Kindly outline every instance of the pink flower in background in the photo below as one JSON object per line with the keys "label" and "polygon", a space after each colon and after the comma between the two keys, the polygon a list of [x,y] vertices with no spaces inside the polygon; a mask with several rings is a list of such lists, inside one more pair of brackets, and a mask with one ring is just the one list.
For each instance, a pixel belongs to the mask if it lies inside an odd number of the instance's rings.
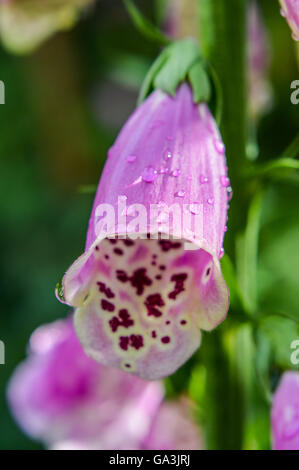
{"label": "pink flower in background", "polygon": [[267,71],[269,64],[270,51],[267,34],[261,13],[256,0],[253,0],[249,3],[247,21],[248,25],[248,46],[249,94],[249,109],[252,117],[256,118],[270,106],[272,91],[267,75]]}
{"label": "pink flower in background", "polygon": [[279,385],[273,397],[272,412],[272,438],[273,448],[276,450],[299,450],[299,372],[286,372],[283,375]]}
{"label": "pink flower in background", "polygon": [[224,145],[214,120],[206,104],[194,104],[190,87],[185,83],[179,87],[174,98],[157,89],[135,111],[124,127],[110,151],[99,185],[90,220],[85,253],[69,268],[63,280],[62,295],[66,303],[75,307],[75,328],[87,353],[101,363],[131,372],[143,378],[152,380],[164,377],[172,373],[186,361],[200,345],[201,329],[210,331],[223,321],[228,309],[228,291],[221,273],[219,259],[223,253],[223,238],[226,227],[228,201],[231,190],[227,176]]}
{"label": "pink flower in background", "polygon": [[110,450],[143,449],[181,449],[200,448],[201,444],[198,429],[192,421],[186,403],[162,403],[164,391],[161,382],[149,383],[118,370],[104,367],[86,356],[74,332],[71,319],[39,327],[33,334],[30,341],[30,351],[28,359],[16,369],[8,388],[8,399],[13,414],[20,425],[27,434],[42,441],[51,449],[106,449]]}
{"label": "pink flower in background", "polygon": [[163,397],[163,385],[157,382],[148,383],[117,370],[104,367],[86,356],[74,332],[72,321],[60,321],[38,328],[33,334],[30,341],[30,351],[28,359],[16,369],[8,388],[8,399],[13,414],[23,430],[31,436],[42,441],[48,446],[52,446],[61,441],[89,442],[94,441],[99,449],[117,449],[136,448],[146,436]]}
{"label": "pink flower in background", "polygon": [[293,33],[293,37],[297,42],[299,39],[299,0],[280,0],[281,7],[281,13],[286,19]]}

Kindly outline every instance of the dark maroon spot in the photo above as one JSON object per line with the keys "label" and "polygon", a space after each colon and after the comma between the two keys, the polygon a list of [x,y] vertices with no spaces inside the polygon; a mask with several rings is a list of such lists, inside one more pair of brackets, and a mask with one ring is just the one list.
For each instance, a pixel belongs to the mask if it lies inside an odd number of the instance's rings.
{"label": "dark maroon spot", "polygon": [[119,248],[115,248],[114,251],[115,254],[119,255],[123,255],[123,250]]}
{"label": "dark maroon spot", "polygon": [[120,337],[119,344],[120,348],[126,351],[128,350],[129,342],[129,337],[125,336],[121,336],[123,337]]}
{"label": "dark maroon spot", "polygon": [[133,287],[136,287],[137,291],[137,295],[142,295],[144,291],[145,286],[149,286],[152,284],[152,280],[146,275],[146,269],[144,268],[140,268],[134,272],[131,278],[131,283]]}
{"label": "dark maroon spot", "polygon": [[97,245],[95,248],[96,251],[99,251],[99,247]]}
{"label": "dark maroon spot", "polygon": [[155,307],[163,307],[165,304],[160,294],[158,293],[150,295],[146,298],[145,305],[147,308],[147,312],[148,316],[153,316],[158,317],[162,316],[162,312],[157,308]]}
{"label": "dark maroon spot", "polygon": [[130,338],[130,345],[137,350],[138,350],[143,347],[144,343],[143,342],[143,337],[140,335],[131,335]]}
{"label": "dark maroon spot", "polygon": [[211,268],[208,268],[206,272],[206,276],[209,276],[211,272]]}
{"label": "dark maroon spot", "polygon": [[125,245],[129,247],[129,246],[133,246],[134,245],[134,241],[133,241],[129,239],[124,239],[123,241]]}
{"label": "dark maroon spot", "polygon": [[115,310],[115,306],[110,302],[104,299],[101,300],[101,305],[103,309],[103,310],[107,311],[112,312]]}
{"label": "dark maroon spot", "polygon": [[160,265],[159,268],[162,272],[163,271],[166,269],[166,266],[164,265]]}
{"label": "dark maroon spot", "polygon": [[119,345],[121,349],[127,351],[129,346],[133,347],[134,349],[138,350],[144,346],[144,344],[143,337],[140,335],[134,335],[134,334],[129,337],[130,336],[124,336],[120,337]]}
{"label": "dark maroon spot", "polygon": [[156,266],[156,262],[154,260],[151,264],[152,266]]}
{"label": "dark maroon spot", "polygon": [[185,290],[184,283],[187,278],[187,274],[186,273],[182,273],[180,274],[176,274],[171,277],[171,281],[176,283],[173,291],[168,294],[168,297],[175,300],[176,298],[179,294],[180,293]]}
{"label": "dark maroon spot", "polygon": [[185,325],[187,323],[186,320],[181,320],[180,324],[183,325]]}
{"label": "dark maroon spot", "polygon": [[159,240],[159,242],[158,242],[162,250],[162,251],[167,252],[172,249],[177,249],[181,248],[182,245],[181,242],[174,242],[170,240]]}
{"label": "dark maroon spot", "polygon": [[156,338],[157,336],[156,331],[152,331],[152,338]]}
{"label": "dark maroon spot", "polygon": [[149,286],[152,284],[152,280],[146,275],[146,268],[141,268],[135,271],[134,271],[132,277],[128,276],[126,272],[122,270],[117,270],[116,273],[117,279],[121,282],[125,283],[129,281],[131,282],[132,287],[135,287],[137,295],[142,295],[144,291],[145,286]]}
{"label": "dark maroon spot", "polygon": [[111,290],[110,288],[106,286],[103,282],[97,282],[98,287],[100,292],[105,294],[107,298],[114,298],[115,296],[115,295]]}
{"label": "dark maroon spot", "polygon": [[158,257],[156,256],[158,255],[154,254],[153,253],[152,258],[156,259]]}
{"label": "dark maroon spot", "polygon": [[127,368],[131,368],[131,365],[129,364],[125,364],[126,369]]}
{"label": "dark maroon spot", "polygon": [[109,255],[106,254],[105,257],[105,259],[109,259]]}
{"label": "dark maroon spot", "polygon": [[117,278],[119,281],[124,283],[128,281],[130,278],[125,271],[121,270],[117,270],[116,273]]}
{"label": "dark maroon spot", "polygon": [[108,239],[111,244],[116,244],[117,242],[117,240],[115,239]]}
{"label": "dark maroon spot", "polygon": [[162,276],[161,275],[157,275],[154,277],[158,280],[161,280],[162,278]]}
{"label": "dark maroon spot", "polygon": [[168,319],[168,321],[166,321],[166,325],[169,325],[171,323]]}
{"label": "dark maroon spot", "polygon": [[164,344],[166,344],[170,343],[170,338],[169,336],[165,336],[161,338],[161,342]]}
{"label": "dark maroon spot", "polygon": [[118,317],[113,317],[109,322],[110,325],[113,332],[117,331],[119,327],[124,326],[122,327],[128,328],[134,325],[134,321],[131,318],[127,310],[128,309],[120,309]]}

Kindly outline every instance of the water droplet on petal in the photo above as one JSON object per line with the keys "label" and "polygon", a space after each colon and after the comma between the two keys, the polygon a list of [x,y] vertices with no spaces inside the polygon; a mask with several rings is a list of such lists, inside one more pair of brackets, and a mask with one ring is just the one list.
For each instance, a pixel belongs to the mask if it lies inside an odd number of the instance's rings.
{"label": "water droplet on petal", "polygon": [[293,31],[292,36],[295,41],[299,41],[299,36],[295,33]]}
{"label": "water droplet on petal", "polygon": [[200,213],[200,204],[198,203],[192,203],[191,205],[190,203],[189,209],[192,214],[196,215]]}
{"label": "water droplet on petal", "polygon": [[170,150],[166,150],[164,153],[163,158],[167,161],[168,161],[172,158],[172,154]]}
{"label": "water droplet on petal", "polygon": [[284,9],[282,7],[280,11],[280,12],[283,17],[286,17],[286,13]]}
{"label": "water droplet on petal", "polygon": [[165,167],[162,167],[161,169],[160,167],[159,174],[167,174],[169,172],[169,168]]}
{"label": "water droplet on petal", "polygon": [[130,155],[126,157],[126,161],[129,163],[131,163],[135,162],[136,158],[138,158],[134,155]]}
{"label": "water droplet on petal", "polygon": [[180,175],[180,171],[179,169],[175,169],[171,171],[170,175],[174,177],[178,177]]}
{"label": "water droplet on petal", "polygon": [[209,180],[208,177],[204,176],[205,175],[200,175],[200,183],[203,184],[208,183]]}
{"label": "water droplet on petal", "polygon": [[181,190],[177,191],[174,195],[175,197],[179,197],[181,198],[185,197],[185,193],[186,194],[184,190]]}
{"label": "water droplet on petal", "polygon": [[223,154],[225,153],[225,146],[223,142],[219,139],[214,139],[213,144],[214,142],[214,146],[217,152],[222,155]]}
{"label": "water droplet on petal", "polygon": [[224,228],[224,232],[227,232],[228,228],[226,225]]}
{"label": "water droplet on petal", "polygon": [[214,198],[209,198],[208,197],[207,202],[209,205],[213,205],[214,203]]}
{"label": "water droplet on petal", "polygon": [[225,252],[223,248],[221,248],[219,254],[219,259],[223,257],[225,253]]}
{"label": "water droplet on petal", "polygon": [[228,188],[227,186],[227,191],[228,201],[232,201],[231,200],[233,196],[233,191],[230,185]]}
{"label": "water droplet on petal", "polygon": [[221,176],[220,179],[221,185],[224,187],[228,187],[230,185],[230,181],[228,177],[226,176]]}
{"label": "water droplet on petal", "polygon": [[147,166],[143,171],[141,176],[143,181],[149,183],[151,183],[155,181],[157,177],[157,171],[151,166]]}

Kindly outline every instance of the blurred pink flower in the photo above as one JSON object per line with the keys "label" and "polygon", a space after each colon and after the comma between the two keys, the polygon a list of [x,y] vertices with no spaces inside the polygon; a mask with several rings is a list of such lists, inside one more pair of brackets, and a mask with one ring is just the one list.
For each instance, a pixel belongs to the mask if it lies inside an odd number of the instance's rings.
{"label": "blurred pink flower", "polygon": [[251,115],[254,119],[264,112],[269,106],[271,102],[272,94],[270,83],[267,77],[267,70],[269,65],[270,49],[268,41],[267,34],[260,10],[256,0],[251,0],[248,9],[248,14],[247,18],[248,26],[248,59],[249,81],[249,108]]}
{"label": "blurred pink flower", "polygon": [[273,397],[272,412],[271,421],[272,419],[272,442],[274,450],[299,450],[299,372],[286,372],[283,375],[279,385]]}
{"label": "blurred pink flower", "polygon": [[156,414],[164,393],[162,384],[157,382],[149,383],[120,371],[102,366],[88,357],[76,337],[71,320],[60,321],[38,328],[31,337],[29,357],[16,370],[9,384],[8,391],[8,399],[13,414],[20,425],[27,434],[43,441],[47,446],[52,446],[61,441],[70,441],[85,442],[94,441],[99,449],[129,449],[139,447],[141,441],[147,435],[153,418]]}
{"label": "blurred pink flower", "polygon": [[39,328],[33,333],[30,342],[30,350],[28,359],[16,369],[8,388],[8,398],[13,415],[26,433],[33,437],[42,441],[51,449],[79,450],[90,449],[126,450],[139,449],[183,449],[200,448],[201,442],[198,429],[191,419],[188,407],[185,403],[162,403],[164,389],[160,382],[146,382],[120,371],[102,366],[86,356],[74,332],[71,319],[59,321]]}
{"label": "blurred pink flower", "polygon": [[293,38],[297,41],[299,41],[299,0],[280,0],[281,7],[281,13],[286,19],[292,31]]}
{"label": "blurred pink flower", "polygon": [[108,159],[101,178],[90,219],[85,253],[70,267],[63,279],[61,297],[66,303],[75,307],[75,327],[82,344],[88,354],[101,363],[128,371],[148,380],[159,379],[173,373],[195,352],[201,342],[201,329],[210,331],[223,321],[228,309],[228,291],[221,273],[219,259],[223,254],[223,239],[226,228],[228,202],[231,190],[226,167],[225,148],[216,124],[206,104],[195,105],[190,87],[185,83],[178,88],[175,98],[157,89],[136,110],[125,125],[108,155]]}

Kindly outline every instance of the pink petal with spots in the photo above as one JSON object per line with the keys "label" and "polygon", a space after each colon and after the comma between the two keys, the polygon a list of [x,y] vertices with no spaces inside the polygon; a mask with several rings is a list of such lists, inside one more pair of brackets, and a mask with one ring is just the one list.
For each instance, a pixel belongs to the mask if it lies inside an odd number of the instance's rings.
{"label": "pink petal with spots", "polygon": [[[75,320],[76,331],[87,353],[101,363],[126,370],[146,379],[157,379],[171,374],[185,362],[199,347],[201,339],[201,329],[211,330],[224,320],[228,309],[228,292],[221,273],[219,260],[227,218],[228,192],[229,183],[222,140],[214,120],[206,104],[194,105],[189,85],[184,84],[179,87],[175,98],[156,90],[135,112],[124,127],[111,150],[100,182],[90,220],[85,253],[70,267],[63,280],[65,302],[76,307]],[[106,216],[112,213],[115,217],[115,226]],[[136,156],[134,162],[128,163],[127,158],[130,154]],[[107,239],[115,234],[117,239]],[[139,217],[146,214],[144,221]],[[105,235],[98,227],[106,230]],[[138,224],[135,218],[139,214]]]}

